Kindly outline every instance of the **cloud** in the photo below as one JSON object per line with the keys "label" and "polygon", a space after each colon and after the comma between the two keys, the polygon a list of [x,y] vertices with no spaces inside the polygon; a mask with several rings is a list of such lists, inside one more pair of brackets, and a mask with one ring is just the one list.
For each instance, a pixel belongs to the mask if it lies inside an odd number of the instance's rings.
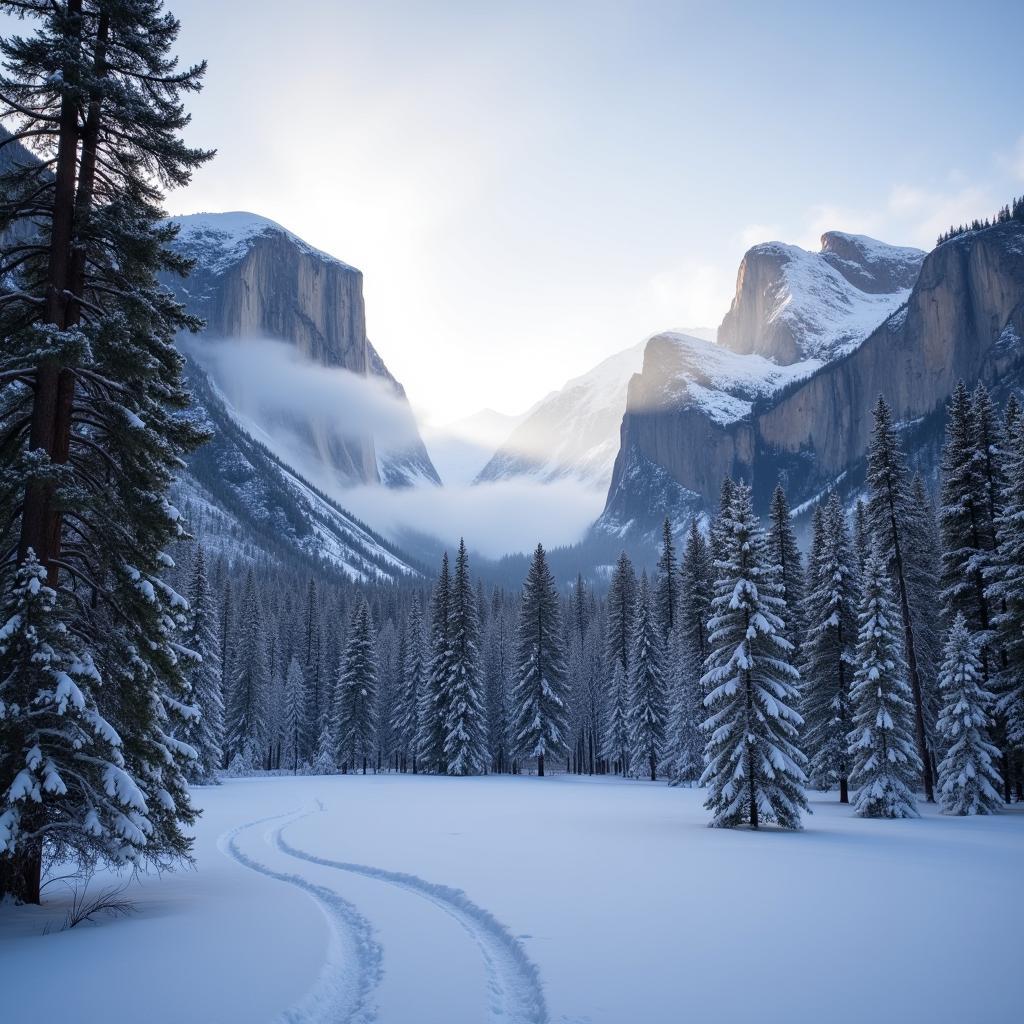
{"label": "cloud", "polygon": [[390,384],[381,378],[365,377],[341,368],[326,367],[303,356],[293,345],[260,337],[214,340],[204,338],[185,340],[183,347],[207,370],[236,412],[268,435],[278,438],[282,430],[297,433],[308,442],[311,436],[321,458],[329,461],[327,446],[331,440],[374,436],[378,450],[404,449],[418,441],[416,425],[408,405],[394,392]]}
{"label": "cloud", "polygon": [[532,550],[539,540],[548,548],[577,542],[604,507],[605,490],[567,479],[545,484],[525,479],[487,484],[389,490],[377,487],[357,487],[334,495],[347,508],[392,538],[407,530],[440,538],[444,544],[454,545],[463,536],[471,549],[491,558]]}
{"label": "cloud", "polygon": [[735,284],[734,274],[719,266],[694,260],[690,260],[658,273],[651,278],[639,297],[639,303],[651,323],[662,325],[653,327],[654,331],[665,329],[668,325],[717,326],[728,308]]}

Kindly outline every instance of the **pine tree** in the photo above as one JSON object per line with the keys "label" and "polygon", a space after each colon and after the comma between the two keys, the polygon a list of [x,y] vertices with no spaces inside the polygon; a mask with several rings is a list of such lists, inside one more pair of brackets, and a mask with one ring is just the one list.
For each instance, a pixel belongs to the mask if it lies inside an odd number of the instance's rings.
{"label": "pine tree", "polygon": [[313,761],[311,768],[313,774],[318,775],[335,774],[338,770],[335,756],[336,740],[330,722],[330,717],[325,715],[318,738]]}
{"label": "pine tree", "polygon": [[293,655],[289,662],[285,681],[283,707],[283,738],[281,756],[281,765],[286,768],[290,767],[293,773],[297,773],[299,765],[305,757],[303,746],[305,731],[305,722],[307,691],[301,664],[297,656]]}
{"label": "pine tree", "polygon": [[[637,583],[633,566],[626,554],[621,552],[613,573],[607,598],[606,665],[608,689],[605,702],[609,717],[605,724],[603,748],[603,756],[613,764],[617,763],[622,774],[628,773],[628,674],[630,651],[635,618]],[[616,673],[616,663],[621,667],[621,673]]]}
{"label": "pine tree", "polygon": [[868,455],[867,481],[869,492],[868,519],[872,538],[895,584],[903,633],[903,642],[914,710],[914,731],[927,801],[934,801],[934,789],[925,711],[924,690],[918,656],[918,639],[915,635],[911,585],[914,568],[909,559],[908,534],[912,505],[905,459],[888,406],[881,395],[874,409],[874,424]]}
{"label": "pine tree", "polygon": [[945,443],[943,448],[941,505],[939,518],[943,547],[942,560],[943,604],[946,621],[952,622],[958,614],[963,614],[968,627],[981,637],[983,647],[987,644],[990,616],[984,576],[995,542],[989,510],[988,486],[985,477],[985,458],[977,447],[979,429],[971,399],[964,382],[959,381],[949,402]]}
{"label": "pine tree", "polygon": [[709,548],[694,518],[688,533],[680,570],[679,614],[676,628],[669,637],[668,668],[670,695],[670,715],[668,731],[668,751],[670,779],[674,784],[697,781],[703,769],[704,740],[699,727],[705,718],[703,703],[704,695],[701,683],[705,662],[709,653],[707,623],[711,616],[711,602],[715,576]]}
{"label": "pine tree", "polygon": [[676,623],[678,612],[679,590],[678,572],[671,523],[666,516],[662,530],[662,548],[657,567],[657,580],[654,600],[662,643],[665,644]]}
{"label": "pine tree", "polygon": [[465,543],[460,541],[452,583],[449,633],[451,647],[450,674],[447,688],[444,751],[448,774],[453,775],[479,774],[487,768],[484,735],[484,715],[480,669],[480,629]]}
{"label": "pine tree", "polygon": [[427,651],[419,592],[413,594],[412,601],[405,629],[403,685],[395,705],[393,732],[400,760],[400,767],[404,771],[410,768],[414,774],[417,770],[417,758],[416,743],[419,730],[419,714],[421,695],[425,688],[427,669]]}
{"label": "pine tree", "polygon": [[514,711],[513,732],[515,749],[523,758],[536,758],[538,776],[544,775],[546,757],[564,756],[567,741],[566,670],[560,599],[541,544],[537,545],[523,589],[516,647],[517,665],[512,699]]}
{"label": "pine tree", "polygon": [[871,548],[871,538],[867,504],[859,497],[854,508],[854,547],[858,577],[862,576]]}
{"label": "pine tree", "polygon": [[1010,751],[1024,747],[1024,417],[1019,417],[1007,444],[1005,459],[1006,482],[1002,497],[1002,505],[997,519],[998,545],[992,568],[988,593],[997,611],[993,619],[1003,659],[997,683],[997,712],[1003,725]]}
{"label": "pine tree", "polygon": [[363,598],[356,606],[351,622],[335,695],[336,718],[332,729],[336,740],[336,761],[342,765],[343,771],[362,769],[366,774],[367,762],[373,755],[376,737],[376,706],[378,686],[378,668],[376,642],[369,607]]}
{"label": "pine tree", "polygon": [[311,577],[307,589],[302,639],[301,658],[303,674],[307,689],[307,703],[302,748],[313,752],[317,750],[324,720],[330,717],[325,711],[327,704],[321,683],[321,639],[319,598],[315,581]]}
{"label": "pine tree", "polygon": [[718,511],[711,524],[709,539],[713,563],[724,560],[727,547],[727,538],[724,534],[724,523],[729,519],[735,483],[730,477],[724,477],[721,485]]}
{"label": "pine tree", "polygon": [[601,755],[613,768],[626,775],[630,772],[629,745],[628,681],[625,669],[621,661],[615,659],[611,665],[607,688],[607,704],[604,733],[602,738]]}
{"label": "pine tree", "polygon": [[811,554],[810,587],[806,600],[808,629],[804,649],[801,710],[805,719],[804,744],[810,761],[809,774],[812,784],[826,790],[838,784],[841,803],[848,803],[848,780],[850,768],[847,741],[851,725],[850,693],[854,668],[854,649],[857,639],[857,575],[842,507],[837,495],[833,494],[823,515],[820,533],[815,539]]}
{"label": "pine tree", "polygon": [[853,727],[848,737],[852,765],[851,782],[857,791],[854,806],[858,816],[895,818],[917,816],[913,787],[922,767],[913,736],[915,711],[902,652],[902,623],[900,613],[892,598],[892,584],[884,556],[875,548],[869,557],[862,581],[858,641],[855,654],[856,668],[852,693]]}
{"label": "pine tree", "polygon": [[193,702],[200,715],[191,722],[186,737],[189,744],[194,747],[198,756],[191,769],[193,781],[208,783],[216,780],[216,772],[222,767],[224,738],[224,708],[219,660],[219,627],[206,575],[203,548],[197,547],[190,594],[190,622],[185,644],[197,656],[198,661],[189,673]]}
{"label": "pine tree", "polygon": [[637,613],[631,648],[629,679],[628,731],[630,747],[630,764],[635,772],[649,771],[651,781],[656,781],[658,761],[665,741],[665,724],[667,713],[667,701],[663,670],[664,649],[662,645],[660,616],[655,614],[645,572],[642,579],[637,605]]}
{"label": "pine tree", "polygon": [[803,790],[805,758],[797,744],[802,719],[796,711],[798,673],[789,660],[793,646],[783,637],[785,604],[776,568],[769,559],[764,534],[754,514],[749,486],[740,482],[733,487],[730,506],[721,516],[722,549],[709,628],[710,653],[703,682],[708,691],[706,703],[711,715],[701,726],[707,737],[705,769],[700,782],[710,788],[705,806],[714,812],[713,826],[731,827],[747,822],[754,828],[765,822],[775,822],[786,828],[800,828],[800,810],[808,810]]}
{"label": "pine tree", "polygon": [[434,589],[431,605],[430,662],[426,684],[422,691],[419,715],[418,758],[424,769],[442,774],[447,774],[447,762],[444,750],[446,735],[445,726],[448,710],[447,700],[451,673],[451,652],[450,630],[451,586],[448,555],[444,552],[440,574]]}
{"label": "pine tree", "polygon": [[[188,120],[179,96],[200,89],[204,66],[176,69],[172,53],[179,24],[153,3],[31,2],[0,5],[38,25],[35,35],[8,34],[0,43],[6,67],[0,78],[0,115],[14,138],[34,150],[40,162],[15,161],[0,181],[0,231],[17,231],[19,243],[0,254],[5,293],[0,304],[2,473],[0,477],[0,544],[9,555],[0,570],[0,604],[23,592],[17,566],[41,564],[56,599],[49,616],[78,639],[102,681],[103,717],[120,735],[124,774],[148,810],[145,843],[136,843],[137,860],[167,866],[189,855],[188,827],[195,819],[185,779],[192,752],[181,740],[191,716],[185,662],[177,653],[188,605],[164,580],[171,563],[166,551],[185,531],[166,494],[182,460],[206,435],[186,411],[189,400],[173,335],[200,327],[157,282],[157,272],[183,273],[188,263],[167,249],[176,229],[162,222],[162,188],[186,185],[193,170],[213,154],[184,146],[179,133]],[[14,832],[0,863],[0,893],[37,901],[42,858],[59,819],[65,832],[88,825],[66,848],[78,855],[104,857],[127,846],[105,835],[109,819],[81,818],[89,809],[71,806],[85,791],[69,784],[34,809],[34,827]],[[0,762],[0,792],[7,793],[25,766],[20,757],[33,725],[19,715],[6,722],[6,748],[20,754]],[[36,698],[28,674],[6,681],[5,703],[24,709]]]}
{"label": "pine tree", "polygon": [[936,728],[945,745],[945,754],[938,768],[938,788],[943,813],[959,815],[996,813],[1003,806],[999,793],[1003,781],[995,764],[1001,754],[989,739],[990,712],[993,700],[983,678],[978,638],[969,631],[964,615],[958,612],[948,635],[941,674],[941,688],[944,701]]}
{"label": "pine tree", "polygon": [[226,748],[229,761],[240,754],[254,768],[262,767],[267,745],[267,725],[270,681],[266,657],[266,639],[263,615],[252,569],[247,574],[240,614],[240,632],[235,663],[235,676],[228,703],[226,722]]}
{"label": "pine tree", "polygon": [[484,664],[484,671],[487,696],[488,744],[493,770],[499,772],[510,770],[512,745],[511,730],[511,702],[514,624],[511,609],[506,607],[499,594],[495,591],[488,627]]}
{"label": "pine tree", "polygon": [[791,523],[790,507],[784,490],[781,485],[777,485],[771,499],[769,511],[769,526],[767,532],[767,547],[770,560],[779,567],[779,582],[782,587],[782,596],[786,603],[784,618],[786,629],[784,634],[793,646],[791,661],[795,664],[800,664],[804,629],[803,617],[805,581],[801,555]]}

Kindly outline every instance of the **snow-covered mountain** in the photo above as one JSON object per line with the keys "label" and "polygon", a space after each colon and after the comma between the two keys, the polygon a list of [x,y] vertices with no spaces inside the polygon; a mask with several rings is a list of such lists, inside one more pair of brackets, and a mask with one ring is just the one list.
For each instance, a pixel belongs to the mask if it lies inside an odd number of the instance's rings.
{"label": "snow-covered mountain", "polygon": [[[169,278],[166,282],[191,311],[204,318],[207,328],[190,351],[241,410],[248,395],[238,394],[237,381],[243,377],[251,384],[260,369],[268,383],[243,412],[264,430],[274,450],[289,458],[298,455],[306,466],[330,470],[331,483],[405,485],[441,482],[423,444],[404,392],[368,339],[360,271],[310,245],[271,220],[246,212],[176,216],[179,232],[175,247],[197,262],[187,281]],[[303,365],[334,371],[314,383],[321,401],[312,404],[302,398],[314,379],[301,373]],[[293,364],[271,359],[266,341],[281,343],[293,349]],[[366,416],[365,403],[374,403],[375,417]],[[300,391],[293,401],[287,393],[289,385]],[[330,399],[331,382],[338,385],[337,398]],[[352,397],[362,389],[364,402]],[[283,397],[275,403],[275,390]],[[231,339],[234,345],[217,345]]]}
{"label": "snow-covered mountain", "polygon": [[738,270],[735,296],[718,332],[718,344],[739,354],[755,353],[785,365],[813,358],[825,362],[850,352],[908,298],[926,253],[919,250],[889,245],[864,236],[832,231],[823,234],[819,253],[775,241],[755,245],[745,254]]}
{"label": "snow-covered mountain", "polygon": [[1008,222],[953,238],[928,254],[838,232],[827,232],[816,255],[778,242],[754,247],[746,254],[738,276],[736,295],[713,347],[670,333],[653,337],[646,347],[642,372],[631,379],[619,450],[605,508],[595,528],[599,536],[651,536],[667,513],[681,526],[689,514],[713,509],[724,475],[740,476],[753,482],[755,500],[763,509],[775,484],[782,480],[795,507],[841,482],[844,488],[855,488],[862,477],[873,403],[881,392],[908,429],[908,447],[922,469],[934,465],[943,407],[957,379],[984,380],[997,392],[1024,379],[1024,224]]}
{"label": "snow-covered mountain", "polygon": [[[641,371],[646,343],[642,342],[604,360],[588,372],[573,379],[535,404],[479,473],[477,482],[491,482],[521,477],[547,482],[570,477],[605,488],[609,483],[619,443],[619,432],[626,405],[627,387],[632,376]],[[691,332],[713,341],[714,329],[696,328]]]}

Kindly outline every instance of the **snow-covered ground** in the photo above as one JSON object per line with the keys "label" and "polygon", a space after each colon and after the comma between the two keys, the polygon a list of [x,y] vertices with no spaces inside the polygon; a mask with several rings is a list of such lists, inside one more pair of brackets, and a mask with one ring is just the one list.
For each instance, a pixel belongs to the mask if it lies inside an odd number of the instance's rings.
{"label": "snow-covered ground", "polygon": [[921,821],[867,821],[854,818],[829,795],[817,795],[803,833],[710,830],[700,792],[617,779],[372,776],[244,779],[196,791],[206,812],[197,831],[197,870],[146,879],[134,892],[135,915],[41,936],[44,923],[63,917],[59,894],[48,908],[0,908],[0,983],[6,1020],[118,1024],[124,1022],[378,1021],[382,1024],[565,1022],[628,1024],[689,1021],[1007,1021],[1019,1016],[1019,926],[1024,910],[1024,814],[1017,807],[996,818],[951,819],[926,809]]}

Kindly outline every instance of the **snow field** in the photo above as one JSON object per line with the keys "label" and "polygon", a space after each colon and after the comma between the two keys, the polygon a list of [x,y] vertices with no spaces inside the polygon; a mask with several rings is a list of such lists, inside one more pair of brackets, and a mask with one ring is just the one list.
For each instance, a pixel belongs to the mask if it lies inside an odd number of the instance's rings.
{"label": "snow field", "polygon": [[58,908],[0,910],[0,977],[11,1007],[32,1006],[39,1021],[135,1021],[144,1002],[147,1021],[299,1022],[624,1024],[693,1021],[971,1021],[1013,1019],[1018,1001],[1018,925],[1024,905],[1024,815],[1017,807],[993,818],[948,818],[923,805],[921,820],[858,820],[830,794],[813,794],[804,832],[708,830],[703,791],[619,779],[370,775],[233,780],[195,793],[207,810],[197,832],[197,871],[147,878],[134,892],[139,911],[133,917],[39,937],[43,919],[62,916]]}

